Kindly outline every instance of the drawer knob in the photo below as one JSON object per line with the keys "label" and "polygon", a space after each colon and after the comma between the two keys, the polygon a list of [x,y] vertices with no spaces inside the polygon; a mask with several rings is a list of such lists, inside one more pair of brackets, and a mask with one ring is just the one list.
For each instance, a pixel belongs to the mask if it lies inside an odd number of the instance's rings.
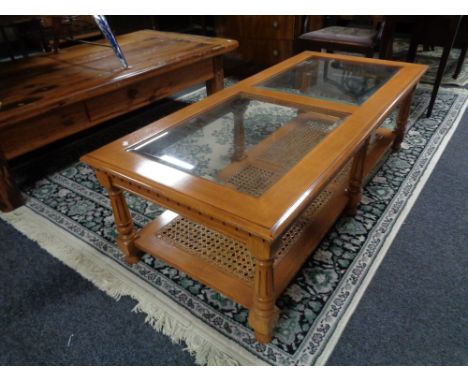
{"label": "drawer knob", "polygon": [[279,55],[279,51],[276,49],[274,49],[272,53],[274,57],[277,57]]}
{"label": "drawer knob", "polygon": [[272,27],[275,29],[277,29],[279,26],[279,22],[276,20],[275,19],[272,23]]}

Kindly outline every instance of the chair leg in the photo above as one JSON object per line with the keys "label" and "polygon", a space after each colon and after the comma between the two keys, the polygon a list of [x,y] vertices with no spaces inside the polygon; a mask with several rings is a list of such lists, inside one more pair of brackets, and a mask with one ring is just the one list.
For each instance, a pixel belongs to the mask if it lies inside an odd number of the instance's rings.
{"label": "chair leg", "polygon": [[439,65],[437,74],[433,88],[433,89],[430,102],[428,108],[427,113],[427,117],[430,117],[432,112],[433,107],[435,102],[440,85],[445,69],[448,59],[450,51],[451,50],[449,46],[444,47],[444,48],[442,56]]}
{"label": "chair leg", "polygon": [[393,45],[395,29],[394,19],[390,16],[385,16],[384,21],[383,32],[381,38],[379,50],[379,59],[385,59],[390,60],[393,55]]}
{"label": "chair leg", "polygon": [[416,57],[416,54],[418,46],[416,39],[412,39],[410,43],[410,46],[407,54],[407,58],[406,61],[409,62],[414,62]]}
{"label": "chair leg", "polygon": [[0,30],[2,35],[3,40],[5,43],[11,60],[14,61],[15,61],[15,56],[14,51],[11,44],[10,40],[9,40],[5,30],[3,26],[0,26]]}
{"label": "chair leg", "polygon": [[432,111],[443,76],[448,59],[451,49],[453,46],[460,22],[460,17],[458,20],[450,22],[448,35],[447,42],[444,48],[441,59],[439,65],[436,78],[427,113],[427,117],[431,116]]}
{"label": "chair leg", "polygon": [[460,55],[458,59],[457,66],[455,72],[453,76],[454,79],[457,79],[460,73],[463,66],[464,60],[466,56],[468,44],[468,41],[463,47],[460,53]]}
{"label": "chair leg", "polygon": [[412,30],[410,44],[406,60],[408,62],[414,62],[416,57],[417,50],[419,43],[424,42],[424,26],[425,16],[419,16]]}

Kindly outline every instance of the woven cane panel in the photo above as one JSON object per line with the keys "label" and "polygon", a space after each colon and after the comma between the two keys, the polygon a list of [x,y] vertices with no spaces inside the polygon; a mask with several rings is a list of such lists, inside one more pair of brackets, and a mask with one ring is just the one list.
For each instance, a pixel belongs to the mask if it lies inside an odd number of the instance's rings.
{"label": "woven cane panel", "polygon": [[253,280],[255,267],[255,260],[250,254],[244,244],[229,238],[204,226],[191,221],[183,217],[178,217],[164,227],[158,234],[158,238],[168,241],[175,246],[181,248],[187,252],[200,257],[226,271],[233,274],[242,279],[250,282]]}
{"label": "woven cane panel", "polygon": [[[250,283],[254,280],[256,261],[244,244],[221,234],[202,225],[191,221],[183,217],[179,216],[161,229],[158,233],[157,237],[193,255],[197,256],[238,277]],[[285,255],[302,234],[320,208],[330,199],[333,193],[331,189],[345,177],[348,177],[351,166],[350,161],[330,183],[311,203],[303,213],[289,228],[280,239],[280,244],[274,254],[275,262]]]}
{"label": "woven cane panel", "polygon": [[250,165],[241,169],[238,173],[226,180],[227,183],[233,185],[236,189],[240,191],[256,197],[260,196],[279,178],[283,175],[298,162],[332,130],[335,126],[328,122],[316,121],[306,121],[303,125],[299,126],[292,130],[280,140],[274,143],[264,152],[256,157],[255,159],[270,163],[279,169],[274,172]]}
{"label": "woven cane panel", "polygon": [[280,239],[281,243],[278,249],[275,253],[275,260],[277,260],[289,252],[289,249],[302,234],[305,229],[311,222],[315,215],[325,203],[326,204],[333,194],[332,189],[336,184],[342,182],[345,177],[349,177],[351,166],[351,160],[345,166],[330,183],[327,187],[318,194],[302,214],[290,227]]}
{"label": "woven cane panel", "polygon": [[298,217],[286,232],[281,238],[281,243],[278,249],[275,253],[275,260],[279,259],[283,256],[288,253],[290,248],[302,234],[305,229],[310,223],[315,214],[320,208],[324,204],[330,199],[332,193],[326,189],[325,189],[315,198],[309,206],[299,218]]}
{"label": "woven cane panel", "polygon": [[227,179],[226,183],[234,185],[237,190],[248,194],[253,196],[258,197],[267,189],[269,188],[276,178],[275,173],[267,170],[250,165],[245,167],[239,172]]}
{"label": "woven cane panel", "polygon": [[329,122],[315,121],[306,121],[305,125],[299,126],[292,130],[280,140],[271,145],[266,151],[256,158],[273,164],[285,169],[288,169],[298,162],[315,146],[322,140],[323,140],[333,127]]}

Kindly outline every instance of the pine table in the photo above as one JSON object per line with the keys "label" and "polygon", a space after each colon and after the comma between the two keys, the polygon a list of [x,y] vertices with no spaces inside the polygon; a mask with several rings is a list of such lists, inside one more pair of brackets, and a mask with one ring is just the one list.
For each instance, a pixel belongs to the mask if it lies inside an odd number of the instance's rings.
{"label": "pine table", "polygon": [[[106,188],[111,201],[118,235],[117,243],[131,265],[138,262],[143,251],[153,255],[249,309],[249,322],[259,342],[270,342],[279,314],[275,302],[316,246],[341,214],[354,215],[361,198],[363,183],[389,150],[398,150],[403,139],[413,91],[426,69],[423,65],[313,52],[304,52],[285,61],[84,156],[82,160],[95,169],[99,181]],[[127,191],[167,208],[166,212],[139,231],[135,229],[122,191]],[[383,122],[395,110],[397,114],[396,123],[388,125]]]}
{"label": "pine table", "polygon": [[78,45],[52,53],[0,65],[0,164],[0,209],[7,212],[22,204],[22,199],[11,177],[8,162],[17,157],[110,119],[141,107],[198,83],[206,82],[207,92],[211,94],[223,88],[223,74],[222,55],[235,49],[239,45],[233,40],[145,30],[116,37],[130,66],[124,71],[111,48],[98,45]]}

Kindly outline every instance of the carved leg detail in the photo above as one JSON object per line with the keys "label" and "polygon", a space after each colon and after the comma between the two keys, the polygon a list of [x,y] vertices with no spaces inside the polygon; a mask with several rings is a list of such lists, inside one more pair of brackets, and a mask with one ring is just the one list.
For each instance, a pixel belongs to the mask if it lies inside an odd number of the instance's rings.
{"label": "carved leg detail", "polygon": [[256,238],[254,244],[251,249],[256,258],[256,270],[254,288],[253,306],[250,311],[248,319],[249,325],[254,329],[257,342],[265,343],[271,342],[273,331],[279,316],[279,311],[275,304],[273,264],[273,260],[270,256],[270,245],[262,240]]}
{"label": "carved leg detail", "polygon": [[363,183],[364,168],[366,161],[366,157],[369,144],[369,139],[367,139],[363,145],[359,150],[353,159],[350,178],[349,187],[348,186],[349,199],[348,204],[346,208],[346,214],[350,216],[355,216],[357,212],[358,207],[362,197],[362,189]]}
{"label": "carved leg detail", "polygon": [[224,88],[224,76],[223,61],[221,56],[213,58],[213,65],[214,77],[206,82],[207,96],[211,95]]}
{"label": "carved leg detail", "polygon": [[105,173],[97,172],[97,177],[99,181],[108,192],[112,207],[115,222],[118,235],[117,240],[117,244],[126,257],[126,261],[130,264],[135,264],[140,260],[141,252],[134,244],[134,242],[137,237],[137,232],[134,227],[131,215],[127,205],[122,191],[112,185],[110,178]]}
{"label": "carved leg detail", "polygon": [[9,212],[22,205],[24,202],[20,192],[16,186],[11,178],[8,164],[2,152],[0,150],[0,210],[4,212]]}
{"label": "carved leg detail", "polygon": [[393,150],[398,151],[400,148],[405,135],[407,122],[409,116],[412,97],[414,90],[414,88],[406,97],[401,103],[399,112],[397,118],[397,126],[395,130],[395,136],[394,141],[392,147]]}

